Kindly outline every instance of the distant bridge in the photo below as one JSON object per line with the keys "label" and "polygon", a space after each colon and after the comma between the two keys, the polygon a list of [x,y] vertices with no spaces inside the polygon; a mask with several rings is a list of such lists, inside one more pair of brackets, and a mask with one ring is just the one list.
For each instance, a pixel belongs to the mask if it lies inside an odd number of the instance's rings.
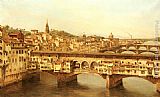
{"label": "distant bridge", "polygon": [[142,44],[131,44],[127,45],[121,45],[114,47],[108,49],[108,48],[100,50],[100,52],[104,52],[102,53],[106,52],[110,53],[108,52],[119,53],[125,53],[126,51],[130,51],[136,54],[151,53],[156,54],[160,54],[160,45],[156,44],[158,45],[150,45],[146,44],[148,45]]}

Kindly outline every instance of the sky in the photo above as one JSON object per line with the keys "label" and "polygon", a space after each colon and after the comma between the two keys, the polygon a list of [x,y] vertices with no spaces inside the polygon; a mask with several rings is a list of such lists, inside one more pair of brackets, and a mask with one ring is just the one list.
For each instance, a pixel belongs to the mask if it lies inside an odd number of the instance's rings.
{"label": "sky", "polygon": [[[133,38],[151,38],[155,37],[155,25],[155,21],[160,20],[160,0],[0,0],[0,25],[8,25],[15,28],[23,28],[27,30],[36,29],[40,31],[45,31],[45,25],[48,18],[50,29],[63,30],[75,35],[80,35],[84,34],[89,35],[97,35],[101,36],[106,37],[112,32],[115,37],[120,38],[131,38],[131,34]],[[160,30],[159,33],[160,36]]]}

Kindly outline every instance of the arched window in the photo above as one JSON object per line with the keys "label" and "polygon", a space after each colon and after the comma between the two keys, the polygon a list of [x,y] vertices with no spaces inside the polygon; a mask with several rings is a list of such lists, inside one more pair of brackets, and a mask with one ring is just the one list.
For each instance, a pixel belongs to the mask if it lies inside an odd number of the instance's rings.
{"label": "arched window", "polygon": [[0,58],[0,63],[2,63],[2,60]]}

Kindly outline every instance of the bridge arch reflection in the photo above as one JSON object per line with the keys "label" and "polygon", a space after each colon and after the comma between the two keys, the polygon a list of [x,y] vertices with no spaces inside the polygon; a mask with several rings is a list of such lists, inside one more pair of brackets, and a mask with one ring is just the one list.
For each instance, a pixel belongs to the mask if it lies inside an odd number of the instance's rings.
{"label": "bridge arch reflection", "polygon": [[146,94],[150,91],[153,92],[156,90],[156,86],[153,84],[154,83],[150,81],[143,78],[135,77],[127,77],[123,79],[123,87],[128,90],[130,91],[134,91],[139,92]]}
{"label": "bridge arch reflection", "polygon": [[78,83],[82,84],[80,83],[85,84],[92,87],[96,87],[97,89],[97,86],[104,87],[105,87],[106,82],[104,78],[100,75],[96,73],[86,73],[84,74],[83,72],[81,75],[80,73],[77,77],[78,79]]}

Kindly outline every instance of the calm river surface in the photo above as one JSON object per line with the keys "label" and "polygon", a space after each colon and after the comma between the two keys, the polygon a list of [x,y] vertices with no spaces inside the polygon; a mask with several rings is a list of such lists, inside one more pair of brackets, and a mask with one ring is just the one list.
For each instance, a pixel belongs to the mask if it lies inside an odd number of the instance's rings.
{"label": "calm river surface", "polygon": [[157,93],[155,89],[156,89],[155,85],[154,85],[148,81],[138,78],[129,78],[123,79],[123,83],[124,87],[125,88],[121,87],[109,90],[106,90],[105,85],[105,81],[101,76],[94,74],[82,74],[78,75],[78,85],[72,85],[68,87],[61,88],[57,88],[56,83],[56,78],[52,75],[46,73],[42,73],[41,76],[41,81],[33,82],[28,82],[15,84],[2,89],[0,89],[0,97],[160,97],[160,94]]}

